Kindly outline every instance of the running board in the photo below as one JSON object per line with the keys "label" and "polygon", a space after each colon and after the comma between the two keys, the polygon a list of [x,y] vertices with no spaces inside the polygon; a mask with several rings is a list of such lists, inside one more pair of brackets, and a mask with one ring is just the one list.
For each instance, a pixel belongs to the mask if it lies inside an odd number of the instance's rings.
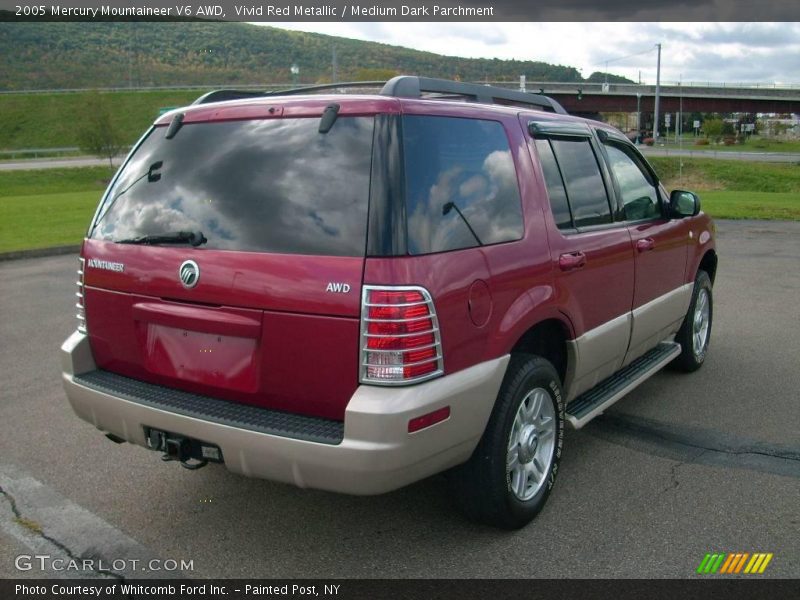
{"label": "running board", "polygon": [[682,352],[680,344],[673,342],[663,342],[625,367],[582,394],[567,406],[565,417],[575,429],[579,429],[595,417],[600,414],[657,372]]}

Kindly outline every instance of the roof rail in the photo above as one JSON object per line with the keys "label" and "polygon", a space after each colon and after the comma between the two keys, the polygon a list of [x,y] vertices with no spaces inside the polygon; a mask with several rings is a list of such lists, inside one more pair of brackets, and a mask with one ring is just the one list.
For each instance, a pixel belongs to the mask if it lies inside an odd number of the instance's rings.
{"label": "roof rail", "polygon": [[231,100],[260,97],[283,96],[303,94],[307,92],[313,92],[331,89],[362,87],[380,88],[386,83],[382,80],[378,81],[339,82],[335,83],[314,85],[275,91],[250,91],[227,89],[212,91],[200,97],[192,103],[194,105]]}
{"label": "roof rail", "polygon": [[380,94],[385,96],[398,97],[421,98],[425,92],[459,96],[481,103],[494,104],[505,104],[531,106],[561,114],[567,114],[564,108],[553,99],[543,95],[492,86],[415,76],[397,76],[386,82],[376,81],[341,82],[308,86],[276,91],[251,91],[227,89],[212,91],[193,101],[194,105],[231,100],[261,97],[271,97],[297,95],[312,92],[334,89],[362,87],[382,87]]}
{"label": "roof rail", "polygon": [[240,90],[226,89],[210,91],[209,92],[197,98],[191,105],[197,105],[223,101],[259,97],[263,96],[265,92],[257,91]]}
{"label": "roof rail", "polygon": [[561,114],[567,114],[564,108],[557,102],[547,96],[492,86],[413,76],[399,76],[387,81],[381,91],[381,95],[397,97],[404,97],[419,98],[426,92],[463,96],[480,103],[495,104],[519,104],[533,106]]}

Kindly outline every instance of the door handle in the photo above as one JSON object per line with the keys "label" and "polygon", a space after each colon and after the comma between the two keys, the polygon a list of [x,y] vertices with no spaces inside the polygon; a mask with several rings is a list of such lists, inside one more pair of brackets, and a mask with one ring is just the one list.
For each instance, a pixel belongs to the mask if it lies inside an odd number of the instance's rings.
{"label": "door handle", "polygon": [[639,252],[644,252],[653,250],[655,246],[655,241],[651,238],[643,238],[636,241],[636,247]]}
{"label": "door handle", "polygon": [[583,252],[577,251],[578,252],[566,253],[559,256],[559,268],[563,271],[568,271],[581,268],[586,264],[586,256]]}

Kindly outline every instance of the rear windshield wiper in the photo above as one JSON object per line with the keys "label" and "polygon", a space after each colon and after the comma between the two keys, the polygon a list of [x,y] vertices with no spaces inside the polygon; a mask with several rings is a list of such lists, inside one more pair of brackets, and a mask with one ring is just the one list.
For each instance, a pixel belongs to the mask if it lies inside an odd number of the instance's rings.
{"label": "rear windshield wiper", "polygon": [[177,244],[186,243],[196,247],[206,243],[208,241],[202,232],[182,231],[172,233],[140,236],[140,237],[116,240],[116,243],[127,244],[142,244],[146,245],[169,244]]}

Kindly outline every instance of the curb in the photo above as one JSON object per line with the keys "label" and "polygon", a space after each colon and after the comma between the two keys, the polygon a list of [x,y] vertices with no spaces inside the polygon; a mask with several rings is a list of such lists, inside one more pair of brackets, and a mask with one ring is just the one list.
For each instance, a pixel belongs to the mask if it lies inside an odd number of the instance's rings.
{"label": "curb", "polygon": [[80,243],[75,245],[69,245],[18,251],[0,253],[0,262],[20,259],[46,257],[70,254],[78,254],[81,247]]}

